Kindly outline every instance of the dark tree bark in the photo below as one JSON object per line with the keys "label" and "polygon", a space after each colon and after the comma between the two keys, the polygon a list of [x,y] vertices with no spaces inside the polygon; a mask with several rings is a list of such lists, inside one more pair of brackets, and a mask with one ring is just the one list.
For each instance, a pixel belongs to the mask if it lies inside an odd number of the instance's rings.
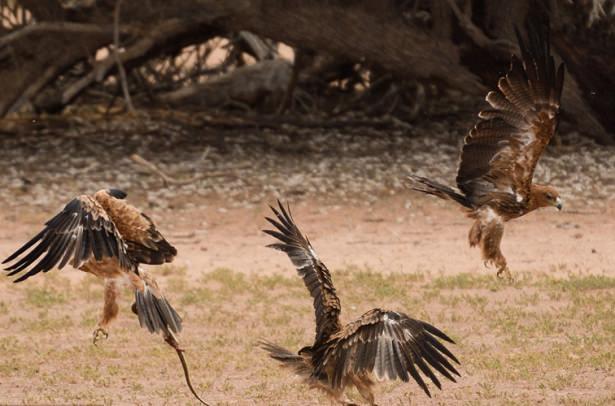
{"label": "dark tree bark", "polygon": [[[247,30],[265,37],[324,51],[351,59],[372,61],[400,76],[436,79],[464,91],[479,94],[485,91],[479,80],[458,63],[458,50],[453,44],[444,41],[436,43],[426,34],[410,28],[397,16],[388,10],[382,14],[374,14],[360,2],[357,6],[345,7],[318,2],[271,0],[227,0],[223,2],[215,0],[174,1],[171,8],[167,2],[151,1],[147,10],[138,3],[130,2],[122,9],[121,28],[128,36],[122,43],[143,40],[147,43],[140,46],[148,52],[135,52],[137,58],[162,52],[168,44],[197,43],[203,40],[203,32],[223,32]],[[0,51],[10,61],[0,65],[0,86],[4,87],[0,100],[0,115],[17,109],[66,68],[80,60],[91,57],[95,50],[112,42],[111,12],[107,15],[97,8],[88,13],[82,10],[76,18],[81,25],[72,29],[62,23],[55,23],[50,30],[17,32],[19,39],[9,35],[0,40]],[[42,10],[42,3],[35,1],[36,15],[55,20],[60,16],[57,8],[51,1],[49,13]],[[183,28],[171,30],[163,36],[158,31],[173,19]],[[124,56],[125,63],[135,62],[130,57]],[[105,70],[105,75],[114,71],[110,68]],[[62,97],[65,102],[72,98]]]}
{"label": "dark tree bark", "polygon": [[73,65],[78,61],[91,57],[95,51],[109,42],[112,37],[112,28],[89,24],[53,22],[31,25],[23,29],[0,38],[0,87],[2,91],[0,97],[0,115],[14,111],[30,100],[49,83],[65,70]]}
{"label": "dark tree bark", "polygon": [[[560,23],[551,21],[553,51],[558,62],[565,61],[568,71],[565,79],[562,97],[562,108],[566,116],[573,119],[579,132],[589,135],[602,144],[615,144],[615,136],[607,133],[605,126],[615,133],[615,127],[612,114],[608,110],[613,111],[613,104],[604,89],[614,89],[615,81],[609,79],[609,69],[612,78],[615,74],[615,54],[610,58],[611,65],[605,64],[605,60],[594,56],[604,54],[595,49],[591,52],[586,51],[592,44],[586,44],[581,47],[572,47],[556,29]],[[480,38],[473,38],[476,45],[484,50],[492,58],[469,56],[473,61],[468,62],[469,68],[485,81],[495,87],[497,79],[496,72],[492,67],[498,64],[498,59],[503,66],[508,65],[510,52],[519,52],[516,43],[514,27],[522,31],[527,14],[530,10],[530,0],[522,0],[511,2],[507,0],[490,0],[484,2],[484,25],[489,38],[482,33],[476,34]],[[514,49],[501,54],[489,37],[505,40],[514,45]],[[548,4],[541,4],[542,11],[559,16],[559,10],[555,1]],[[590,89],[602,89],[601,97],[596,97],[597,92]],[[594,63],[588,65],[587,61],[592,60],[592,55]],[[472,29],[479,29],[475,25]]]}
{"label": "dark tree bark", "polygon": [[227,75],[213,79],[201,84],[183,87],[177,90],[159,95],[157,100],[177,107],[192,104],[202,107],[219,107],[230,105],[250,107],[260,107],[271,112],[276,110],[282,99],[291,79],[292,67],[286,60],[276,59],[278,60],[267,60],[238,68]]}
{"label": "dark tree bark", "polygon": [[379,7],[380,13],[374,13],[370,1],[338,2],[290,0],[272,0],[250,1],[231,0],[226,3],[242,3],[250,5],[224,22],[225,27],[234,30],[244,29],[272,39],[289,43],[296,46],[323,51],[354,60],[366,59],[399,76],[405,77],[437,79],[460,90],[478,94],[482,93],[485,89],[476,76],[459,64],[459,49],[449,41],[436,41],[426,33],[411,27],[391,8]]}
{"label": "dark tree bark", "polygon": [[[508,60],[512,24],[522,25],[528,2],[480,1],[437,0],[432,6],[433,24],[430,31],[407,21],[396,8],[396,1],[342,0],[184,0],[176,1],[150,0],[146,2],[125,2],[122,6],[119,29],[125,51],[119,54],[122,63],[127,69],[166,52],[175,52],[188,44],[197,44],[214,35],[245,31],[304,49],[329,54],[344,60],[364,62],[404,79],[431,79],[480,98],[495,81],[473,68],[478,65],[489,66],[495,61]],[[38,23],[0,37],[0,116],[19,109],[25,104],[32,101],[43,88],[65,70],[79,61],[92,58],[97,50],[112,43],[114,0],[72,1],[70,10],[61,0],[19,0],[31,12]],[[572,75],[568,75],[564,92],[564,107],[577,121],[581,130],[602,142],[613,142],[615,138],[606,133],[598,117],[614,131],[611,114],[605,111],[613,105],[603,99],[587,103],[592,88],[612,89],[613,59],[606,59],[600,66],[600,75],[594,75],[582,64],[592,57],[580,48],[556,42],[557,49],[571,65],[570,72],[581,80],[577,83]],[[60,90],[51,98],[52,103],[67,104],[89,86],[115,72],[115,61],[111,59],[92,62],[91,72]],[[482,14],[471,16],[471,5],[478,6]],[[467,52],[478,49],[484,54]],[[608,98],[609,90],[602,93]]]}
{"label": "dark tree bark", "polygon": [[563,35],[555,35],[553,41],[556,49],[566,62],[568,70],[579,81],[579,92],[587,102],[585,115],[573,114],[577,118],[588,120],[594,117],[591,110],[596,112],[606,127],[615,132],[615,84],[615,44],[611,47],[601,47],[591,40],[583,39],[575,44]]}

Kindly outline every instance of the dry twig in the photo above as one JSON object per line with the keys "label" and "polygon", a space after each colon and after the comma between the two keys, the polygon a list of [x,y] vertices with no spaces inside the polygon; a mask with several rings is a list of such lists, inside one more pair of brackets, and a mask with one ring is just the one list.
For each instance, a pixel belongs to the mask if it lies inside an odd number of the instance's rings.
{"label": "dry twig", "polygon": [[120,45],[119,40],[119,27],[120,11],[122,0],[117,0],[114,11],[114,25],[113,36],[114,44],[112,50],[113,55],[119,74],[122,89],[127,107],[129,112],[134,113],[135,111],[131,98],[128,87],[127,79],[125,70],[121,60],[119,56],[119,49]]}
{"label": "dry twig", "polygon": [[[131,160],[149,171],[159,176],[163,181],[165,187],[172,185],[181,186],[197,182],[205,178],[220,177],[238,177],[238,175],[234,173],[222,172],[209,172],[196,175],[188,179],[180,180],[168,175],[160,169],[153,163],[149,161],[137,154],[132,154],[130,157]],[[208,154],[209,147],[203,154],[203,159],[205,159]]]}

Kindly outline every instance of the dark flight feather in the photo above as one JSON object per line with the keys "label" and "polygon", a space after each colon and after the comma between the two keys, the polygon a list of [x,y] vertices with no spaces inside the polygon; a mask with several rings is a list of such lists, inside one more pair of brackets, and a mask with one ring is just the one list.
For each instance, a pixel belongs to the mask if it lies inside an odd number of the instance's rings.
{"label": "dark flight feather", "polygon": [[126,253],[126,249],[121,237],[112,222],[106,218],[104,211],[94,200],[88,197],[77,197],[67,204],[62,211],[47,222],[45,228],[29,241],[4,260],[3,263],[11,262],[19,258],[22,254],[27,253],[16,262],[6,268],[10,277],[22,271],[28,270],[14,281],[20,282],[42,271],[47,272],[55,267],[62,268],[70,261],[77,268],[92,257],[98,260],[114,256],[118,258],[120,266],[126,269],[132,269],[133,265]]}
{"label": "dark flight feather", "polygon": [[[324,358],[317,364],[315,374],[332,367],[334,372],[331,381],[334,387],[341,385],[344,375],[351,371],[356,374],[373,373],[380,379],[397,379],[406,380],[411,376],[428,395],[431,395],[428,388],[416,367],[440,389],[441,384],[437,376],[433,373],[432,368],[436,370],[449,380],[456,382],[452,375],[460,375],[446,357],[459,364],[459,361],[435,337],[453,343],[451,339],[439,330],[427,323],[413,319],[402,313],[374,309],[365,314],[358,320],[347,325],[331,339]],[[431,345],[436,341],[438,345]]]}
{"label": "dark flight feather", "polygon": [[141,232],[138,239],[126,239],[127,251],[129,256],[139,263],[151,265],[160,265],[172,261],[177,254],[177,249],[168,242],[157,229],[153,221],[145,213],[140,213],[139,216],[146,226],[146,230]]}
{"label": "dark flight feather", "polygon": [[285,209],[278,200],[278,209],[270,207],[278,220],[266,217],[266,220],[278,230],[262,230],[266,233],[278,239],[280,243],[269,244],[269,247],[286,252],[302,278],[314,301],[316,321],[316,342],[323,342],[340,329],[339,318],[340,304],[328,270],[324,264],[318,259],[309,241],[301,232],[294,222],[289,210]]}
{"label": "dark flight feather", "polygon": [[[564,74],[564,67],[562,63],[556,68],[550,48],[549,22],[533,16],[526,23],[527,39],[515,28],[521,54],[521,61],[513,55],[509,72],[498,81],[498,90],[489,92],[486,98],[491,107],[478,113],[480,120],[465,139],[456,184],[475,208],[495,199],[495,194],[502,201],[502,194],[509,195],[504,200],[514,201],[520,198],[526,203],[530,196],[530,189],[536,164],[557,128]],[[518,211],[517,204],[513,209]]]}

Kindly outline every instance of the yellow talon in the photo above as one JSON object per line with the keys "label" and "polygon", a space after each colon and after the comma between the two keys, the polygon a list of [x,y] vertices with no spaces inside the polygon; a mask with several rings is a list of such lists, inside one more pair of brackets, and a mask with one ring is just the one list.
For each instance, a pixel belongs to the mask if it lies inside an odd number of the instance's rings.
{"label": "yellow talon", "polygon": [[510,283],[514,282],[514,278],[513,278],[511,273],[507,266],[503,268],[500,268],[497,272],[497,277],[500,279],[504,279]]}
{"label": "yellow talon", "polygon": [[97,346],[97,342],[101,339],[107,339],[109,335],[107,331],[100,327],[93,331],[93,344]]}

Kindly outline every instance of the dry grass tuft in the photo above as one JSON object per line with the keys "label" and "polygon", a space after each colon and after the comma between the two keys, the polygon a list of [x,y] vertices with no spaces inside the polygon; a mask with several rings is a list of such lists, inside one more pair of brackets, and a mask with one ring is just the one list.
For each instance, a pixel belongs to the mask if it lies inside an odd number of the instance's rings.
{"label": "dry grass tuft", "polygon": [[[540,402],[567,404],[608,404],[614,400],[612,392],[615,367],[615,320],[612,316],[612,306],[615,301],[615,277],[572,275],[558,279],[545,274],[524,274],[511,286],[492,277],[467,274],[444,276],[424,274],[384,274],[368,269],[349,268],[332,272],[342,302],[345,321],[377,306],[396,309],[433,323],[451,335],[459,343],[452,348],[462,362],[462,375],[457,384],[446,382],[442,392],[435,390],[435,402],[474,404],[524,404]],[[0,373],[3,377],[1,402],[16,403],[184,403],[192,401],[184,385],[176,357],[158,338],[143,331],[129,310],[130,296],[123,302],[119,319],[111,328],[109,340],[94,348],[90,336],[98,315],[102,290],[92,278],[73,284],[42,279],[18,286],[0,284],[1,292],[12,291],[0,304],[0,324],[12,327],[0,331]],[[300,279],[292,273],[269,276],[247,275],[228,269],[217,269],[204,275],[196,284],[189,281],[189,270],[167,267],[160,278],[168,296],[185,318],[185,330],[182,336],[195,385],[213,404],[319,404],[327,400],[318,393],[308,390],[254,345],[262,337],[296,349],[311,342],[314,327],[311,301]],[[381,404],[406,404],[409,399],[420,402],[427,400],[415,384],[387,383],[379,389],[378,399]],[[355,392],[351,399],[361,400]]]}

